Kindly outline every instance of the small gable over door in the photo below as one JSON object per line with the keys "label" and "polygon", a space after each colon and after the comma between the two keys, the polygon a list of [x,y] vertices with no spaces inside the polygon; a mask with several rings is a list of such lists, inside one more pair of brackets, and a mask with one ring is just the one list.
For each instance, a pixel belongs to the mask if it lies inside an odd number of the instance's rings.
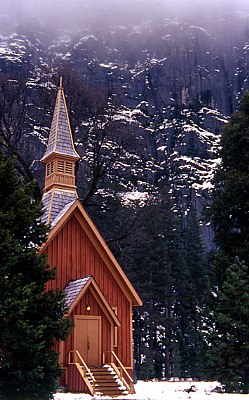
{"label": "small gable over door", "polygon": [[71,351],[78,351],[85,362],[88,366],[101,365],[104,357],[108,357],[114,347],[115,329],[120,323],[112,308],[99,288],[96,282],[92,276],[88,276],[69,282],[65,289],[67,314],[73,318],[74,324],[74,328],[69,338]]}

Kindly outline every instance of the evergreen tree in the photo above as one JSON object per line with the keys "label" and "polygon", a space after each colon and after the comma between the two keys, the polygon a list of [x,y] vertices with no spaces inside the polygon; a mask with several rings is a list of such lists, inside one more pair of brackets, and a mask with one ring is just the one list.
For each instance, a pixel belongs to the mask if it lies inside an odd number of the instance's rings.
{"label": "evergreen tree", "polygon": [[131,235],[121,245],[122,247],[120,260],[126,272],[138,291],[143,301],[143,307],[135,310],[134,315],[134,353],[136,365],[136,371],[138,379],[144,379],[161,378],[170,374],[169,368],[171,325],[171,321],[170,300],[172,284],[171,273],[173,254],[170,254],[174,241],[173,237],[175,234],[175,218],[170,210],[170,203],[161,197],[157,202],[151,202],[138,211],[139,215]]}
{"label": "evergreen tree", "polygon": [[249,164],[248,160],[249,148],[249,92],[243,98],[239,112],[232,116],[231,120],[224,129],[221,140],[221,149],[220,154],[222,162],[215,176],[214,183],[215,187],[212,196],[211,214],[215,232],[215,241],[219,248],[230,261],[230,263],[234,261],[234,256],[239,256],[239,258],[249,262],[249,215],[248,211],[249,207]]}
{"label": "evergreen tree", "polygon": [[[165,349],[165,341],[167,341],[167,335],[169,320],[169,303],[170,273],[171,263],[167,261],[166,248],[164,242],[163,230],[160,227],[160,216],[162,219],[162,211],[155,205],[150,205],[146,207],[137,227],[139,231],[136,239],[136,243],[132,243],[132,253],[130,253],[132,262],[130,273],[132,280],[137,283],[137,288],[143,299],[143,307],[136,311],[134,323],[135,329],[135,348],[137,372],[140,379],[150,379],[155,377],[162,378],[164,368],[168,371],[169,367],[167,362],[169,349],[167,345]],[[138,358],[138,348],[140,353],[140,358]]]}
{"label": "evergreen tree", "polygon": [[[205,262],[201,265],[199,247],[195,258],[194,254],[195,248],[192,253],[191,266],[186,261],[186,251],[177,214],[172,211],[172,201],[167,186],[160,188],[160,195],[156,197],[156,201],[144,206],[139,216],[131,236],[123,243],[119,244],[121,254],[119,258],[126,272],[138,291],[143,301],[143,307],[134,311],[134,352],[137,376],[139,379],[168,378],[172,376],[185,377],[202,377],[202,343],[200,331],[200,293],[204,289],[199,284],[199,278]],[[190,238],[185,242],[191,247]],[[201,271],[194,272],[194,268],[200,268]],[[198,235],[198,230],[195,231],[195,239]]]}
{"label": "evergreen tree", "polygon": [[45,284],[54,277],[55,271],[49,269],[45,258],[38,255],[38,247],[46,240],[46,228],[41,222],[42,211],[41,204],[34,199],[34,184],[24,185],[21,179],[17,174],[11,161],[8,160],[0,153],[0,274],[0,347],[1,351],[0,370],[0,393],[5,400],[14,399],[49,399],[56,386],[60,370],[58,363],[58,354],[53,348],[55,340],[64,340],[70,330],[71,321],[64,317],[64,299],[62,292],[52,291],[45,291]]}
{"label": "evergreen tree", "polygon": [[[249,93],[246,93],[242,101],[239,112],[232,116],[231,120],[224,129],[221,140],[221,163],[215,176],[210,212],[214,226],[215,240],[218,246],[218,250],[214,256],[213,267],[213,292],[216,296],[211,296],[209,308],[213,312],[206,318],[209,323],[209,333],[206,340],[210,340],[211,348],[209,360],[211,370],[215,372],[215,378],[220,380],[225,385],[227,390],[247,392],[249,388],[248,369],[249,330],[248,317],[249,296],[248,287],[249,241],[249,165],[248,161],[249,147]],[[239,259],[244,261],[240,263]]]}
{"label": "evergreen tree", "polygon": [[215,308],[212,321],[213,325],[212,327],[211,342],[212,346],[209,354],[210,364],[214,378],[219,379],[222,384],[224,384],[227,391],[241,391],[248,394],[249,386],[249,291],[249,267],[244,263],[236,259],[235,263],[227,268],[224,281],[214,299],[213,303]]}
{"label": "evergreen tree", "polygon": [[183,286],[179,294],[183,305],[182,310],[178,312],[180,319],[176,333],[176,338],[179,348],[180,362],[180,376],[185,377],[193,377],[199,379],[205,378],[205,345],[202,333],[202,316],[205,303],[205,294],[209,286],[209,281],[207,261],[204,255],[204,250],[201,238],[200,227],[195,208],[192,206],[187,215],[182,222],[182,236],[185,266],[185,278],[177,284]]}
{"label": "evergreen tree", "polygon": [[207,261],[204,254],[205,254],[203,244],[201,237],[200,226],[195,207],[192,205],[187,216],[184,219],[182,231],[184,249],[185,251],[185,258],[194,287],[195,295],[201,308],[203,301],[203,296],[208,287],[209,283],[208,272],[208,268]]}

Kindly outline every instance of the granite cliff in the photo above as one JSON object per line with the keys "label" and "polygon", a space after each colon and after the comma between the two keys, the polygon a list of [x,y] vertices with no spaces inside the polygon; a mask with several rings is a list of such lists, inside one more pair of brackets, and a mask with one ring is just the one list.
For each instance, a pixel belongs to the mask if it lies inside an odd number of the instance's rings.
{"label": "granite cliff", "polygon": [[[108,148],[118,148],[118,160],[110,162],[106,180],[99,181],[94,189],[101,197],[118,190],[126,200],[143,199],[165,179],[169,179],[176,210],[184,217],[188,214],[190,207],[194,205],[201,222],[204,243],[208,250],[212,248],[212,230],[209,223],[202,221],[203,205],[208,199],[215,167],[219,161],[217,153],[221,130],[231,114],[235,112],[243,93],[249,89],[248,63],[249,49],[249,15],[244,8],[226,10],[223,6],[212,12],[206,7],[201,14],[188,12],[179,17],[171,2],[167,7],[158,2],[142,1],[143,7],[137,3],[129,2],[125,6],[113,1],[108,6],[102,5],[95,11],[93,2],[86,2],[84,10],[73,18],[68,8],[66,21],[62,11],[53,17],[57,23],[53,24],[51,12],[50,19],[43,20],[40,14],[31,14],[11,19],[8,13],[1,13],[0,44],[0,75],[18,76],[24,83],[34,104],[27,108],[27,113],[37,107],[36,117],[30,112],[30,124],[25,128],[21,151],[26,152],[30,168],[39,179],[41,172],[38,161],[44,150],[51,116],[47,110],[45,114],[38,110],[40,102],[35,100],[39,89],[44,88],[50,93],[55,93],[55,82],[63,68],[74,72],[79,82],[97,93],[103,93],[107,100],[112,127],[117,132],[106,140],[102,156],[105,160],[109,157]],[[75,125],[75,137],[82,165],[90,166],[92,151],[86,135],[93,123],[92,117],[83,112]],[[120,180],[113,186],[114,176]],[[125,142],[125,134],[130,138]]]}

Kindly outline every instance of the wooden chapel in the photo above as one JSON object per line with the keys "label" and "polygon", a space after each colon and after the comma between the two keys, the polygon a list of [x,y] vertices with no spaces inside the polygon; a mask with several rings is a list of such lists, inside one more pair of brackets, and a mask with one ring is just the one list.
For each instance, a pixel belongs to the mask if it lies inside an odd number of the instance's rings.
{"label": "wooden chapel", "polygon": [[134,392],[132,379],[133,365],[132,332],[132,307],[142,305],[141,300],[137,293],[79,201],[75,181],[75,164],[79,157],[74,146],[65,97],[61,79],[57,94],[49,136],[47,148],[41,160],[46,165],[45,184],[43,196],[44,214],[44,220],[50,227],[48,238],[41,248],[40,253],[47,254],[48,262],[51,267],[57,267],[57,274],[55,280],[49,281],[48,288],[65,290],[67,314],[74,320],[74,327],[69,337],[63,342],[56,344],[60,355],[60,364],[64,371],[61,384],[66,386],[69,391],[77,391],[113,396]]}

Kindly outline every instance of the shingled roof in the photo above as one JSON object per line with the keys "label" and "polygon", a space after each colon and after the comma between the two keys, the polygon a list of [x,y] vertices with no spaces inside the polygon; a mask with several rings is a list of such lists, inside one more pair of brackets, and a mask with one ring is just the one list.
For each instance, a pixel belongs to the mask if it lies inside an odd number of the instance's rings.
{"label": "shingled roof", "polygon": [[60,85],[58,89],[52,122],[50,130],[48,143],[46,151],[41,161],[45,161],[49,156],[53,154],[57,154],[71,157],[76,160],[80,158],[74,147],[73,139],[67,109],[65,97],[64,92],[62,85],[62,78],[60,81]]}
{"label": "shingled roof", "polygon": [[84,277],[74,280],[70,281],[64,290],[65,296],[65,307],[67,312],[70,313],[86,292],[90,287],[93,294],[101,308],[103,309],[106,314],[108,319],[114,321],[116,326],[120,326],[120,322],[114,311],[92,276],[88,276]]}
{"label": "shingled roof", "polygon": [[56,225],[56,224],[63,216],[66,212],[71,206],[78,197],[76,190],[72,191],[67,190],[63,189],[54,188],[48,192],[43,194],[43,199],[42,197],[44,213],[42,220],[45,223],[51,225],[51,228]]}
{"label": "shingled roof", "polygon": [[66,286],[64,290],[65,296],[65,304],[67,309],[69,309],[73,302],[76,298],[87,283],[91,277],[92,276],[88,276],[72,281],[71,280],[67,286]]}

